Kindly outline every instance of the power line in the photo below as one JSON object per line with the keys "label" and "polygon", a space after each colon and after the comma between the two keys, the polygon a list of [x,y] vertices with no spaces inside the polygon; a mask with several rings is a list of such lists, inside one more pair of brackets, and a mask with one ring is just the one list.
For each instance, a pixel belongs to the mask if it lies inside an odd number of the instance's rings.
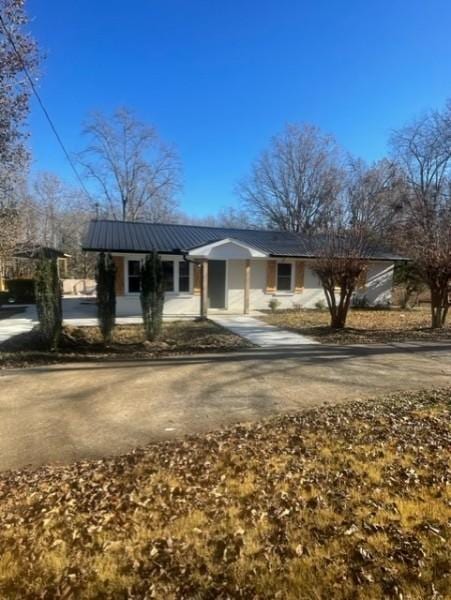
{"label": "power line", "polygon": [[56,138],[63,152],[75,175],[85,193],[90,200],[93,201],[77,169],[58,132],[38,92],[26,65],[11,35],[6,26],[1,13],[0,16],[0,23],[6,35],[6,36],[19,60],[23,70],[30,84],[32,90]]}

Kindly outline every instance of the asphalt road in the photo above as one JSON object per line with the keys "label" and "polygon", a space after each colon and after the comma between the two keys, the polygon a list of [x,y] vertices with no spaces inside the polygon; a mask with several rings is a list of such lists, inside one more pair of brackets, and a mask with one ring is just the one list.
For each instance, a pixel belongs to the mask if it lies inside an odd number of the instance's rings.
{"label": "asphalt road", "polygon": [[152,361],[81,363],[0,372],[0,470],[52,462],[62,462],[113,455],[150,442],[213,429],[239,421],[246,422],[317,405],[373,396],[392,391],[451,384],[451,344],[422,344],[346,347],[317,345],[276,351],[261,349],[223,355],[184,356]]}

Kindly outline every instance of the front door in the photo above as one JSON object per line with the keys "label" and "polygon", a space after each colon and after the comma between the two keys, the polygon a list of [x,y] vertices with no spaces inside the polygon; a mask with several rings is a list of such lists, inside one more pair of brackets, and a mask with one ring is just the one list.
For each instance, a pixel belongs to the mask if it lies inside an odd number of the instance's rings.
{"label": "front door", "polygon": [[209,308],[216,309],[226,309],[226,260],[208,260],[208,292]]}

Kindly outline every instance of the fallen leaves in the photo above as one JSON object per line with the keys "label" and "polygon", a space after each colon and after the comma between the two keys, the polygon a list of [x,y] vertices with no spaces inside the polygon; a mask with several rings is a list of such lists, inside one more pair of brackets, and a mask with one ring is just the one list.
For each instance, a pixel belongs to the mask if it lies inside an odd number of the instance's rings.
{"label": "fallen leaves", "polygon": [[0,474],[0,598],[6,598],[294,598],[446,598],[451,588],[451,561],[449,546],[451,534],[450,465],[451,433],[450,421],[451,389],[394,395],[378,401],[357,402],[315,410],[174,441],[156,443],[116,458]]}
{"label": "fallen leaves", "polygon": [[24,367],[37,364],[51,364],[63,362],[77,362],[110,358],[127,359],[150,359],[155,357],[207,352],[224,352],[242,349],[252,346],[246,340],[210,321],[187,320],[164,323],[162,338],[154,342],[145,341],[142,325],[120,325],[116,327],[112,344],[106,348],[103,344],[98,327],[79,327],[65,326],[58,352],[47,352],[42,346],[42,341],[35,330],[15,336],[0,344],[0,368]]}
{"label": "fallen leaves", "polygon": [[389,343],[417,341],[451,340],[451,330],[449,326],[439,330],[431,329],[430,310],[421,308],[403,312],[397,309],[385,310],[378,309],[373,310],[369,309],[363,310],[353,309],[349,311],[345,330],[334,330],[330,328],[330,317],[328,311],[314,310],[292,310],[278,311],[273,314],[268,313],[264,318],[268,323],[312,337],[326,344],[356,344]]}

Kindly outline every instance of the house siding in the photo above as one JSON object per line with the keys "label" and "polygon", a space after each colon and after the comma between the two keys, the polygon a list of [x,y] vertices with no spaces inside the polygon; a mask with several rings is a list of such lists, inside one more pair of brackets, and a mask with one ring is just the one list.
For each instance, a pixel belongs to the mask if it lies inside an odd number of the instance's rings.
{"label": "house siding", "polygon": [[[308,308],[314,308],[317,302],[327,303],[317,275],[309,266],[309,261],[305,260],[304,275],[304,287],[302,291],[295,292],[295,259],[282,259],[293,264],[293,271],[292,292],[267,292],[267,260],[261,259],[250,260],[250,292],[249,297],[250,311],[255,310],[268,309],[268,302],[275,297],[279,302],[279,308],[288,309],[297,307]],[[386,303],[390,301],[391,297],[393,273],[393,264],[381,261],[374,261],[369,264],[367,280],[365,289],[358,292],[358,296],[365,296],[370,304]],[[241,314],[244,310],[245,260],[236,259],[227,261],[226,302],[226,312]],[[197,317],[200,313],[200,296],[191,289],[190,293],[169,292],[165,294],[164,314],[165,318],[178,317]],[[124,295],[117,296],[117,316],[136,316],[141,314],[139,294],[127,294],[127,267],[124,271]],[[135,254],[123,255],[124,261],[137,259],[142,257]],[[180,261],[183,257],[166,255],[162,258]],[[193,288],[194,276],[191,272],[191,287]]]}
{"label": "house siding", "polygon": [[[194,318],[198,317],[200,313],[200,297],[196,295],[180,297],[176,297],[166,294],[164,308],[164,317],[175,317],[180,316]],[[139,296],[124,295],[117,298],[117,316],[141,316],[141,308]]]}
{"label": "house siding", "polygon": [[[164,309],[163,313],[165,317],[172,317],[183,316],[195,318],[199,316],[200,312],[200,296],[194,292],[194,266],[192,266],[190,279],[191,285],[191,292],[165,292],[165,298]],[[139,294],[131,294],[127,292],[128,288],[127,275],[127,260],[141,260],[146,255],[131,254],[121,254],[124,260],[124,267],[122,275],[124,283],[123,285],[124,293],[117,296],[116,303],[116,308],[117,316],[141,316],[141,307]],[[172,260],[176,262],[184,260],[180,255],[162,255],[162,260]]]}
{"label": "house siding", "polygon": [[[250,304],[251,310],[268,309],[268,303],[273,297],[279,301],[279,308],[284,309],[292,308],[298,305],[307,308],[313,308],[318,301],[325,301],[325,297],[318,278],[312,270],[305,263],[304,278],[304,291],[294,292],[295,281],[292,282],[293,288],[293,292],[266,292],[267,286],[266,261],[251,261],[251,281]],[[293,279],[294,277],[295,261],[286,260],[293,264]]]}
{"label": "house siding", "polygon": [[392,296],[394,264],[380,261],[380,262],[375,261],[369,264],[367,279],[364,292],[363,293],[358,293],[359,296],[364,295],[370,305],[385,304],[391,301]]}

